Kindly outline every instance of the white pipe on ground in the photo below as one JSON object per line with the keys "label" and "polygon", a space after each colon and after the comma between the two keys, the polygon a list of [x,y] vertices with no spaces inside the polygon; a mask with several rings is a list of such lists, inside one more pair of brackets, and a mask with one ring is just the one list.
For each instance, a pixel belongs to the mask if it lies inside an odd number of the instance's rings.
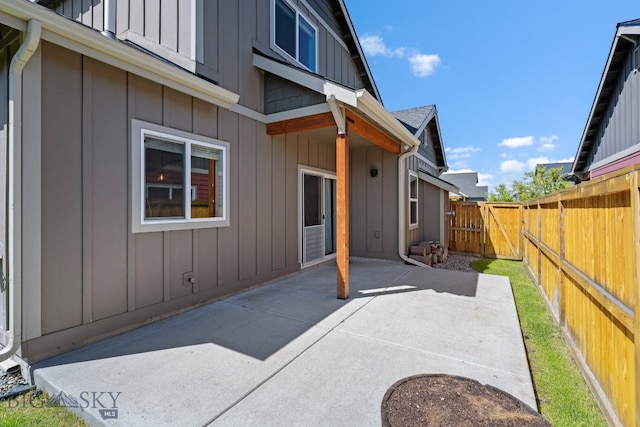
{"label": "white pipe on ground", "polygon": [[9,98],[8,149],[8,184],[7,207],[8,228],[7,233],[8,258],[7,277],[9,292],[9,340],[4,348],[0,352],[0,361],[4,361],[13,355],[21,345],[22,282],[21,235],[21,224],[22,182],[21,178],[22,122],[22,73],[27,63],[35,52],[39,44],[41,36],[41,22],[31,19],[28,23],[25,39],[11,61],[9,72],[9,86],[8,90]]}

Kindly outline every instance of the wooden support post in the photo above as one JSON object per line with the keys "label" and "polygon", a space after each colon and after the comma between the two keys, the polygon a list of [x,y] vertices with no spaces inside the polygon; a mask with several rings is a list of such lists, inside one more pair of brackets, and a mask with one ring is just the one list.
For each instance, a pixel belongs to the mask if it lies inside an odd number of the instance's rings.
{"label": "wooden support post", "polygon": [[348,133],[343,134],[338,134],[336,138],[336,188],[337,204],[336,210],[337,216],[337,298],[346,299],[349,297],[349,154]]}

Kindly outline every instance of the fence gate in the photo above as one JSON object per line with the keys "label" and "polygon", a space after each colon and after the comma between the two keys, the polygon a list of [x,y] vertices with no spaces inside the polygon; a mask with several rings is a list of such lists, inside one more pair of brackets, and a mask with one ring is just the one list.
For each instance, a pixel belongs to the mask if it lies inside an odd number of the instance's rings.
{"label": "fence gate", "polygon": [[465,252],[488,258],[500,258],[522,260],[522,206],[518,204],[488,203],[475,202],[451,202],[451,209],[454,214],[450,216],[449,239],[449,250],[456,252]]}

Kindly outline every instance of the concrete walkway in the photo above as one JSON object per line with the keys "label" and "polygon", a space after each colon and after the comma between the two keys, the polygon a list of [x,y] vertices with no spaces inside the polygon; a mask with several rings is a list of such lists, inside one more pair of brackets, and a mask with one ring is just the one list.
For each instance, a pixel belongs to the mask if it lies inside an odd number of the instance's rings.
{"label": "concrete walkway", "polygon": [[346,301],[335,299],[335,265],[327,264],[305,270],[289,277],[60,356],[33,366],[34,383],[52,396],[57,396],[92,425],[121,426],[380,426],[380,404],[387,389],[400,378],[423,373],[444,373],[465,376],[496,386],[536,408],[535,398],[510,285],[506,277],[407,266],[400,263],[354,259],[351,263],[351,298]]}

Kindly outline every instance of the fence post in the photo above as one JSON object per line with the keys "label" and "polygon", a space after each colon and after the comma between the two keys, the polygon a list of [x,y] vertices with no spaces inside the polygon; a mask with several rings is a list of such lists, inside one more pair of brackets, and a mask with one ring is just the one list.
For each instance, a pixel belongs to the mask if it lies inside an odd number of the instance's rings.
{"label": "fence post", "polygon": [[564,204],[560,195],[558,197],[558,206],[559,228],[559,236],[560,240],[559,245],[559,256],[557,269],[558,273],[558,290],[559,294],[558,309],[558,313],[559,323],[561,327],[565,326],[566,315],[565,311],[565,289],[563,277],[563,271],[562,266],[565,259],[565,219]]}
{"label": "fence post", "polygon": [[636,426],[640,426],[640,390],[637,389],[640,387],[640,291],[639,287],[640,281],[640,193],[639,186],[640,184],[638,176],[640,172],[634,171],[631,177],[631,197],[633,236],[633,243],[634,241],[632,256],[635,261],[635,268],[633,277],[635,285],[634,318],[634,328],[635,366],[634,391],[635,389],[635,404]]}
{"label": "fence post", "polygon": [[542,254],[543,254],[541,245],[542,241],[542,211],[540,203],[538,198],[538,201],[536,202],[538,219],[538,226],[537,235],[538,243],[537,247],[538,255],[537,259],[538,261],[536,268],[537,268],[536,277],[537,275],[537,281],[538,285],[542,286],[542,277],[541,273],[542,263]]}

